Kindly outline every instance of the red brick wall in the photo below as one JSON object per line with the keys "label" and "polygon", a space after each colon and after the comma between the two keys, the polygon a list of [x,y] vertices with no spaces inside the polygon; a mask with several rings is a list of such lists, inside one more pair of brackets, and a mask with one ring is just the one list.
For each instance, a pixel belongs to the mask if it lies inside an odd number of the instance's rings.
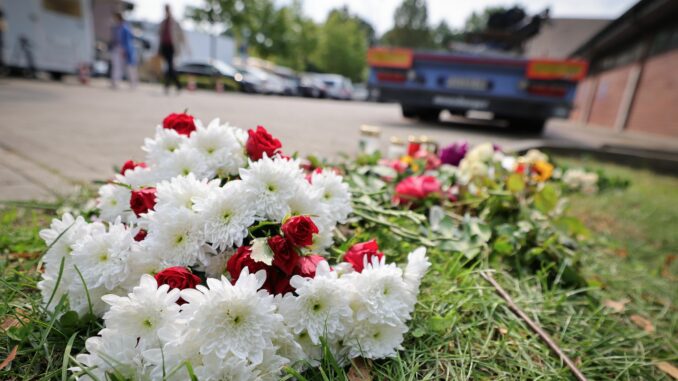
{"label": "red brick wall", "polygon": [[583,118],[584,111],[586,107],[586,102],[588,102],[590,95],[589,95],[595,85],[595,81],[593,77],[588,77],[580,82],[577,86],[575,97],[573,103],[573,108],[570,114],[570,119],[577,122],[587,122]]}
{"label": "red brick wall", "polygon": [[613,127],[617,118],[619,107],[625,90],[630,68],[628,65],[598,74],[599,81],[592,105],[588,122],[597,125],[607,127]]}
{"label": "red brick wall", "polygon": [[645,64],[627,123],[626,130],[656,133],[666,135],[678,136],[678,49],[648,59]]}

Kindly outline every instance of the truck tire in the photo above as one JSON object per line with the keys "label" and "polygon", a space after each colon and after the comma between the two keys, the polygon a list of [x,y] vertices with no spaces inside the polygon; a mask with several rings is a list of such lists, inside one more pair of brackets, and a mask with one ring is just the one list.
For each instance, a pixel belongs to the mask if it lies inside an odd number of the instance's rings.
{"label": "truck tire", "polygon": [[401,105],[401,112],[403,117],[406,118],[417,118],[418,114],[417,113],[417,108],[403,105]]}
{"label": "truck tire", "polygon": [[511,127],[522,132],[533,134],[542,134],[545,127],[546,121],[545,119],[523,118],[512,118],[509,123]]}
{"label": "truck tire", "polygon": [[431,109],[425,108],[427,109],[421,109],[418,114],[418,118],[422,121],[429,122],[438,122],[441,110],[437,109]]}

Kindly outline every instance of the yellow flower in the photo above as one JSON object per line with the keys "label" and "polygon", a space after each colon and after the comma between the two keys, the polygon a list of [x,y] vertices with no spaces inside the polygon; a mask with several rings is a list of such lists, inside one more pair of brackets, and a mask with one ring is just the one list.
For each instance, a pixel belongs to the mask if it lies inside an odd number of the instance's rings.
{"label": "yellow flower", "polygon": [[548,162],[541,160],[537,160],[532,167],[535,174],[535,178],[539,181],[543,182],[549,179],[552,175],[554,167]]}

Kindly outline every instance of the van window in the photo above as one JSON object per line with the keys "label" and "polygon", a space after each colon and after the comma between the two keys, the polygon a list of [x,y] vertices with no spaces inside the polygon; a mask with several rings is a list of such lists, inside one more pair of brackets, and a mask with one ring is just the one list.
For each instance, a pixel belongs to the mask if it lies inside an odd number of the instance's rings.
{"label": "van window", "polygon": [[48,10],[53,12],[75,17],[81,17],[82,13],[81,5],[80,0],[42,0],[42,5],[45,10]]}

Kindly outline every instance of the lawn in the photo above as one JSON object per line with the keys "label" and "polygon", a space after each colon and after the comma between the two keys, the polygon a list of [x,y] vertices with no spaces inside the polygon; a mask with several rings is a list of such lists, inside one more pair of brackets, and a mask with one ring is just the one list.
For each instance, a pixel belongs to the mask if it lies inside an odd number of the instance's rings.
{"label": "lawn", "polygon": [[[495,269],[494,277],[512,296],[517,305],[548,332],[589,379],[650,380],[672,379],[661,368],[663,362],[678,366],[678,316],[675,305],[678,300],[678,261],[672,260],[678,252],[678,179],[587,160],[558,159],[559,164],[605,169],[606,174],[632,180],[628,188],[607,190],[597,195],[576,195],[568,202],[569,213],[582,219],[591,231],[583,271],[589,287],[577,289],[560,287],[540,275],[517,275],[502,269]],[[397,358],[367,363],[373,379],[394,380],[486,379],[569,380],[573,377],[567,368],[529,328],[509,310],[506,304],[479,274],[483,264],[470,264],[464,257],[439,255],[430,258],[433,264],[422,285],[420,298],[404,347]],[[36,289],[40,253],[46,249],[37,234],[63,205],[57,204],[7,204],[0,209],[0,271],[0,325],[3,333],[0,339],[1,380],[67,379],[68,358],[64,361],[63,352],[75,354],[83,347],[83,336],[73,335],[77,326],[86,337],[99,329],[99,322],[73,319],[50,319],[41,310],[39,293]],[[321,369],[306,371],[306,379],[344,379],[344,368],[332,366],[329,360]]]}

